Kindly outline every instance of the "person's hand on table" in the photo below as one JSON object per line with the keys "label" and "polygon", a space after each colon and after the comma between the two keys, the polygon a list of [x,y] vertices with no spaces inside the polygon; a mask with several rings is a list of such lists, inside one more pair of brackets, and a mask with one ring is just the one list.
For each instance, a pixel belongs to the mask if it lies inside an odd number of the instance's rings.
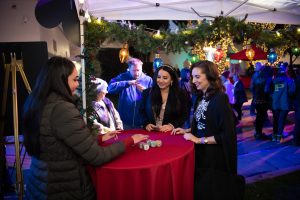
{"label": "person's hand on table", "polygon": [[134,144],[136,144],[140,142],[149,138],[149,136],[148,135],[140,134],[136,134],[131,136],[134,142]]}
{"label": "person's hand on table", "polygon": [[114,131],[110,131],[104,134],[102,138],[102,141],[106,141],[114,137],[116,139],[118,139],[118,135],[117,134],[121,133],[121,130],[116,130]]}
{"label": "person's hand on table", "polygon": [[157,127],[156,125],[152,124],[148,124],[145,128],[146,130],[150,132],[151,131],[155,130]]}
{"label": "person's hand on table", "polygon": [[188,140],[193,142],[196,143],[198,138],[193,135],[194,134],[189,133],[185,133],[183,136],[185,140]]}
{"label": "person's hand on table", "polygon": [[169,123],[169,124],[164,125],[160,127],[159,131],[162,132],[166,132],[171,131],[175,128],[174,127],[173,125]]}
{"label": "person's hand on table", "polygon": [[190,133],[191,131],[190,127],[189,129],[177,128],[175,129],[173,129],[171,133],[171,135],[181,134]]}

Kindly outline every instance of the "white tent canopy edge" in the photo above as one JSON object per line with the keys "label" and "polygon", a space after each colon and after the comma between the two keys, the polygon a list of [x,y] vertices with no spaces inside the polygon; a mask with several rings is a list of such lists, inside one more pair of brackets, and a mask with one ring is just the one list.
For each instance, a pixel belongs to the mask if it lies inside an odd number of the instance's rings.
{"label": "white tent canopy edge", "polygon": [[251,22],[285,24],[300,24],[300,0],[270,0],[266,1],[258,0],[158,0],[154,1],[148,0],[85,0],[83,8],[89,12],[92,16],[109,20],[197,20],[206,18],[208,19],[212,19],[217,16],[234,17],[238,19],[243,19],[247,13],[247,21]]}

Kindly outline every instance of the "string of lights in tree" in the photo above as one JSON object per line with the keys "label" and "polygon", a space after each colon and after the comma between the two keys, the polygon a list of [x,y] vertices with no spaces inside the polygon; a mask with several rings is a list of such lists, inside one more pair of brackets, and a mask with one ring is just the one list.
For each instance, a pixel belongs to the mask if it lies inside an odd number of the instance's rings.
{"label": "string of lights in tree", "polygon": [[144,54],[153,53],[158,49],[167,53],[179,53],[183,51],[190,53],[192,63],[206,58],[203,48],[209,44],[214,48],[220,44],[224,56],[217,62],[220,71],[222,72],[228,65],[227,52],[233,53],[238,51],[234,44],[240,44],[244,47],[251,42],[259,46],[263,46],[264,51],[268,51],[270,47],[274,48],[278,56],[278,59],[286,53],[287,47],[297,47],[300,42],[300,29],[294,26],[286,26],[282,29],[273,31],[275,24],[246,23],[230,17],[221,17],[217,18],[213,21],[201,20],[195,21],[191,21],[185,26],[180,27],[175,32],[171,32],[162,29],[158,30],[150,29],[143,25],[136,26],[128,21],[107,21],[103,19],[99,20],[91,17],[91,22],[86,24],[85,35],[87,45],[91,45],[90,48],[101,48],[101,44],[105,41],[110,42],[116,42],[126,43],[137,51]]}
{"label": "string of lights in tree", "polygon": [[268,47],[277,48],[285,45],[294,46],[300,41],[300,31],[295,27],[286,29],[276,30],[281,34],[278,36],[275,31],[265,30],[261,27],[267,26],[263,24],[253,24],[242,22],[230,17],[227,18],[221,17],[209,23],[205,21],[199,24],[199,22],[195,22],[194,26],[184,27],[179,27],[178,33],[171,33],[166,30],[150,30],[144,25],[135,26],[129,22],[124,21],[118,22],[115,21],[109,22],[102,19],[100,24],[98,19],[91,18],[91,22],[86,25],[87,39],[92,38],[95,42],[99,37],[100,46],[105,40],[112,41],[117,41],[123,43],[128,42],[128,45],[134,47],[138,52],[145,53],[155,52],[157,48],[167,53],[172,52],[177,53],[183,51],[189,52],[190,46],[194,46],[197,42],[203,44],[207,41],[215,43],[215,44],[223,38],[231,38],[232,42],[229,44],[232,49],[236,49],[233,43],[238,44],[243,42],[245,38],[251,38],[253,42],[258,45],[264,45]]}

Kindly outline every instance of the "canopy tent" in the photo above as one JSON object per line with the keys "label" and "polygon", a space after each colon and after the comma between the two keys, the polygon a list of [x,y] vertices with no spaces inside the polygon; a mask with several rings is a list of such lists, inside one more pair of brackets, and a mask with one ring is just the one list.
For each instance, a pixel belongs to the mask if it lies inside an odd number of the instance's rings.
{"label": "canopy tent", "polygon": [[[254,45],[252,45],[252,49],[254,50],[254,56],[252,60],[266,60],[267,58],[267,53],[262,50],[263,49],[258,48]],[[238,52],[231,55],[230,54],[230,59],[237,60],[239,60],[250,61],[248,57],[247,58],[246,53],[247,49],[243,49],[245,50],[242,50]]]}
{"label": "canopy tent", "polygon": [[247,21],[252,22],[286,24],[300,24],[300,4],[299,0],[270,0],[266,1],[256,0],[217,0],[213,1],[209,0],[158,0],[154,1],[150,0],[85,0],[83,7],[83,9],[88,11],[91,15],[99,18],[103,17],[108,20],[186,20],[213,19],[218,16],[230,17],[234,17],[238,19],[243,19],[247,14]]}

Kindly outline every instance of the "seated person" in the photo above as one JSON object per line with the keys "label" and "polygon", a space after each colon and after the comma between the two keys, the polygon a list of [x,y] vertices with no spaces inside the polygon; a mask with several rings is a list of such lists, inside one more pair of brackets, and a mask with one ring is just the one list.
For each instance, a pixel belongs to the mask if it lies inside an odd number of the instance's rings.
{"label": "seated person", "polygon": [[92,102],[92,105],[94,109],[93,116],[95,118],[93,122],[93,126],[99,130],[99,133],[103,134],[114,131],[119,130],[123,130],[123,124],[121,120],[120,116],[118,112],[115,108],[113,104],[109,99],[105,97],[108,92],[107,89],[108,85],[107,82],[99,78],[96,78],[96,80],[92,81],[96,86],[96,91],[97,93],[96,100]]}
{"label": "seated person", "polygon": [[147,89],[143,91],[142,96],[142,101],[139,109],[143,126],[148,131],[159,131],[164,132],[171,131],[175,128],[183,126],[184,122],[188,119],[188,115],[190,107],[190,103],[186,94],[183,90],[179,88],[178,79],[175,69],[169,65],[163,65],[156,70],[154,76],[153,82],[153,87]]}

